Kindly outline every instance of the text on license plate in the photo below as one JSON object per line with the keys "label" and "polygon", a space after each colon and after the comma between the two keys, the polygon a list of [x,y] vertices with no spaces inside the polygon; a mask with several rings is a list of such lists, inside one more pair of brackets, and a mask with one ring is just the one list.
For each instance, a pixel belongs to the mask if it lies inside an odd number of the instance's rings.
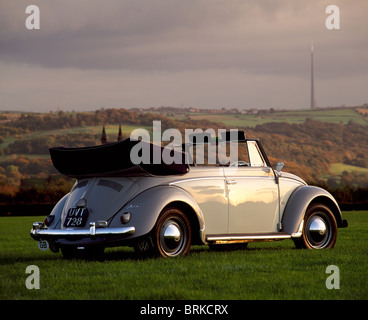
{"label": "text on license plate", "polygon": [[86,223],[88,216],[88,209],[86,208],[70,208],[68,211],[64,224],[64,227],[84,227]]}

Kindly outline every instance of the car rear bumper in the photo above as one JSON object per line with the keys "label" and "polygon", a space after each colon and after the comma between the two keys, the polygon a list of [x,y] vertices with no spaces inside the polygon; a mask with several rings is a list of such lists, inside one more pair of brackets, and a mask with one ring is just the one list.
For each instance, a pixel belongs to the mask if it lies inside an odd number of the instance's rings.
{"label": "car rear bumper", "polygon": [[135,233],[135,227],[126,227],[110,228],[104,227],[100,228],[96,227],[96,223],[91,221],[89,229],[50,229],[44,228],[43,222],[35,222],[30,232],[31,237],[36,240],[59,240],[57,239],[73,240],[85,238],[89,238],[92,239],[97,237],[120,236],[126,236],[131,235]]}

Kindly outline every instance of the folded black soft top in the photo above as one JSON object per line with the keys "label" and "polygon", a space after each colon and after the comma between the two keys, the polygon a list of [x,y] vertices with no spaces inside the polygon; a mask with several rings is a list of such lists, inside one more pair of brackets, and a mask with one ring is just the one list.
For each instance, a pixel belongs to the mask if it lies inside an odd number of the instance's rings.
{"label": "folded black soft top", "polygon": [[[162,158],[162,151],[166,148],[147,142],[127,139],[119,142],[96,146],[80,148],[75,148],[57,147],[49,149],[53,164],[58,171],[65,175],[79,179],[96,176],[133,176],[145,174],[158,175],[186,174],[189,170],[189,166],[185,160],[185,152],[171,150],[171,155],[176,160],[171,164],[165,164]],[[150,151],[150,159],[149,163],[134,164],[131,160],[130,154],[133,147],[139,143],[143,144],[140,146],[148,147]],[[159,164],[156,157],[153,163],[153,153],[160,155],[161,159]]]}

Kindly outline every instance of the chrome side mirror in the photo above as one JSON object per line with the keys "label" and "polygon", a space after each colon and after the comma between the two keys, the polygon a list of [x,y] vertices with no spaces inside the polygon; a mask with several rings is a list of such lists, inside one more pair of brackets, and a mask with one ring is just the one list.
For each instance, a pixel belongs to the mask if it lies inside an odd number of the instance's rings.
{"label": "chrome side mirror", "polygon": [[275,170],[278,172],[280,172],[284,167],[284,163],[281,161],[279,161],[276,166]]}

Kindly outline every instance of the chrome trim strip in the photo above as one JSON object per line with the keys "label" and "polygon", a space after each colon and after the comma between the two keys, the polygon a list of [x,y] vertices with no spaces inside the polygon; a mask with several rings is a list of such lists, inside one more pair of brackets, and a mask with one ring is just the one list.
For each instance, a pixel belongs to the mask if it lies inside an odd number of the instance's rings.
{"label": "chrome trim strip", "polygon": [[214,177],[209,177],[191,178],[185,179],[172,182],[168,183],[168,185],[175,185],[181,183],[190,181],[207,180],[225,180],[225,177],[223,176],[212,176]]}
{"label": "chrome trim strip", "polygon": [[37,222],[33,223],[33,230],[36,229],[41,229],[44,225],[44,223],[42,222]]}
{"label": "chrome trim strip", "polygon": [[91,236],[95,236],[96,234],[96,226],[95,222],[90,222],[90,234]]}
{"label": "chrome trim strip", "polygon": [[296,182],[300,183],[305,186],[306,186],[306,183],[303,181],[295,178],[289,177],[285,177],[281,175],[280,177],[279,175],[279,179],[282,180],[288,180],[292,182]]}
{"label": "chrome trim strip", "polygon": [[284,234],[279,235],[275,234],[276,235],[243,235],[235,236],[237,235],[231,236],[209,236],[207,237],[207,241],[227,241],[246,240],[261,240],[286,239],[290,239],[292,235]]}
{"label": "chrome trim strip", "polygon": [[205,244],[206,240],[205,229],[205,225],[202,230],[201,228],[199,231],[199,236],[203,244]]}
{"label": "chrome trim strip", "polygon": [[135,227],[130,227],[108,228],[95,228],[95,224],[91,224],[90,229],[75,229],[71,230],[65,229],[40,229],[34,228],[31,230],[31,234],[34,238],[49,237],[78,237],[82,236],[87,237],[99,236],[120,235],[127,235],[135,233]]}
{"label": "chrome trim strip", "polygon": [[304,220],[302,220],[299,226],[298,232],[294,233],[291,234],[291,237],[294,238],[298,238],[302,236],[303,229],[304,225]]}

